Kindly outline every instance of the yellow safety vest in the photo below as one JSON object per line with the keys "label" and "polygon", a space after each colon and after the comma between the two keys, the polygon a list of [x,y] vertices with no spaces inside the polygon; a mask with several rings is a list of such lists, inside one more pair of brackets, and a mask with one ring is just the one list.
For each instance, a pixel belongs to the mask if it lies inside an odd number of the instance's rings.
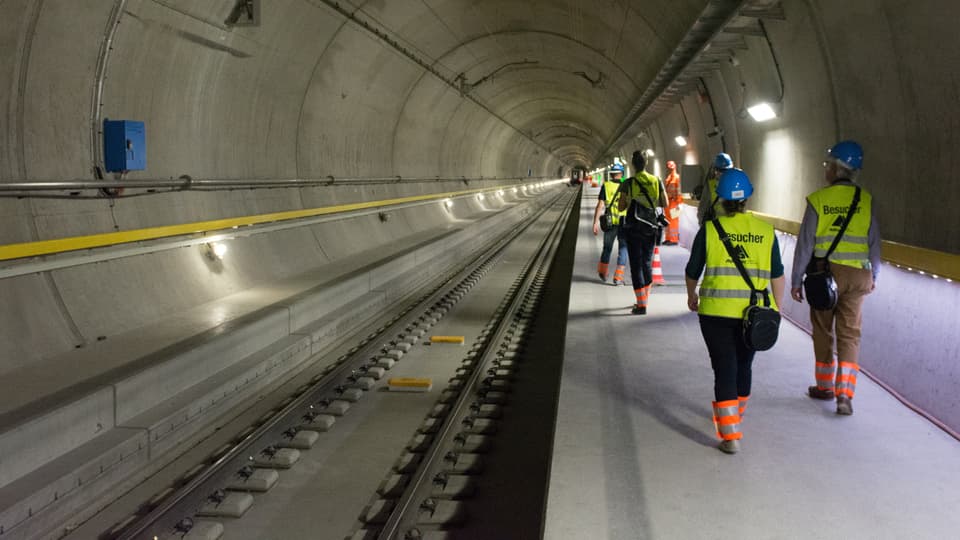
{"label": "yellow safety vest", "polygon": [[[704,225],[706,237],[706,262],[703,280],[700,289],[699,314],[742,319],[744,310],[750,305],[751,292],[729,255],[713,223],[707,221]],[[772,253],[775,237],[773,226],[749,214],[738,213],[733,215],[719,217],[719,221],[729,236],[757,290],[767,289],[771,276]],[[771,308],[779,309],[770,291]]]}
{"label": "yellow safety vest", "polygon": [[604,195],[604,203],[609,210],[612,217],[612,221],[614,225],[618,225],[622,217],[626,215],[626,210],[620,211],[617,207],[618,199],[619,199],[618,195],[621,185],[621,183],[614,180],[610,180],[603,183]]}
{"label": "yellow safety vest", "polygon": [[658,177],[644,171],[640,171],[634,178],[626,179],[625,183],[629,185],[631,196],[631,200],[637,200],[639,204],[646,207],[650,207],[647,198],[640,189],[640,185],[646,186],[646,191],[655,208],[657,206],[660,196],[660,181]]}
{"label": "yellow safety vest", "polygon": [[[832,185],[811,194],[807,199],[818,215],[814,254],[817,258],[825,256],[847,216],[855,191],[855,185]],[[829,258],[831,262],[855,268],[870,268],[868,237],[871,220],[872,198],[869,193],[861,188],[861,197],[856,211],[836,248]]]}

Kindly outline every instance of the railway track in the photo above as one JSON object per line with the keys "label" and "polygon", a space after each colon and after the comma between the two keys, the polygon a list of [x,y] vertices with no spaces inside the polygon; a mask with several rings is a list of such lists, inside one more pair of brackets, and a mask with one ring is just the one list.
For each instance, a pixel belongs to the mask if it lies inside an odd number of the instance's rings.
{"label": "railway track", "polygon": [[[544,209],[508,238],[502,239],[442,284],[418,298],[266,414],[131,515],[101,535],[103,539],[330,538],[446,538],[470,528],[470,497],[478,491],[480,478],[502,422],[508,422],[516,376],[532,358],[523,350],[535,326],[546,280],[571,213],[579,200],[577,192],[562,189]],[[434,386],[428,393],[385,392],[389,379],[431,380]],[[461,336],[470,346],[446,342],[439,335]]]}

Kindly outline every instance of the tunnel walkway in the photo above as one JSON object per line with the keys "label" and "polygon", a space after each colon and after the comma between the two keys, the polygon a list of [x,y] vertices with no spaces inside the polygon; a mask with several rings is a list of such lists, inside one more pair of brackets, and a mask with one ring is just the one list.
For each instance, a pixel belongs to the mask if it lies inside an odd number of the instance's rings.
{"label": "tunnel walkway", "polygon": [[631,316],[632,289],[601,283],[595,273],[602,241],[590,231],[597,189],[585,189],[572,284],[544,537],[548,539],[727,538],[953,538],[960,525],[960,443],[902,404],[864,375],[859,380],[853,417],[838,417],[833,402],[814,401],[805,396],[806,387],[813,382],[810,336],[785,320],[776,347],[755,358],[752,400],[744,420],[741,453],[731,456],[718,452],[711,419],[712,373],[696,315],[687,310],[683,274],[688,252],[680,247],[661,247],[666,285],[653,288],[648,316]]}

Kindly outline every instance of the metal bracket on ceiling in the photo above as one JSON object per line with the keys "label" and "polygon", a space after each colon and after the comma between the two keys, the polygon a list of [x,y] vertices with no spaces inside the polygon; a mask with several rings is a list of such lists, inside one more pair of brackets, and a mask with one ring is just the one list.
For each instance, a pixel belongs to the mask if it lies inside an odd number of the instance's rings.
{"label": "metal bracket on ceiling", "polygon": [[244,26],[259,26],[261,21],[261,0],[236,0],[235,4],[224,23],[227,27]]}
{"label": "metal bracket on ceiling", "polygon": [[624,143],[689,93],[697,88],[697,80],[719,68],[722,62],[730,58],[732,51],[747,49],[745,36],[764,35],[758,19],[785,20],[785,14],[780,0],[711,0],[707,6],[664,64],[660,71],[636,102],[601,153],[605,155]]}

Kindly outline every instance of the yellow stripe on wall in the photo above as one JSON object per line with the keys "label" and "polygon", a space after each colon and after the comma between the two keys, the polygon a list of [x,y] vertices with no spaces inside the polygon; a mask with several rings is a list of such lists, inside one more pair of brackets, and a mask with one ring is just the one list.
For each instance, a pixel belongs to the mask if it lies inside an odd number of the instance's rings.
{"label": "yellow stripe on wall", "polygon": [[[948,253],[908,245],[890,241],[882,241],[881,251],[883,260],[939,276],[960,281],[960,256]],[[773,225],[777,229],[795,235],[799,234],[800,224],[801,223],[757,212],[751,213]]]}
{"label": "yellow stripe on wall", "polygon": [[492,188],[487,188],[355,203],[333,206],[255,215],[124,231],[4,245],[0,245],[0,261],[55,254],[79,250],[104,247],[134,242],[152,240],[177,236],[202,234],[245,226],[300,219],[373,208],[455,197],[472,194],[508,189],[514,186],[499,186]]}
{"label": "yellow stripe on wall", "polygon": [[[889,241],[882,241],[882,260],[922,271],[942,277],[960,281],[960,256],[944,252],[927,249]],[[800,223],[775,216],[758,212],[751,211],[751,213],[773,225],[776,229],[793,235],[799,235]],[[685,194],[684,203],[695,208],[700,202]]]}

